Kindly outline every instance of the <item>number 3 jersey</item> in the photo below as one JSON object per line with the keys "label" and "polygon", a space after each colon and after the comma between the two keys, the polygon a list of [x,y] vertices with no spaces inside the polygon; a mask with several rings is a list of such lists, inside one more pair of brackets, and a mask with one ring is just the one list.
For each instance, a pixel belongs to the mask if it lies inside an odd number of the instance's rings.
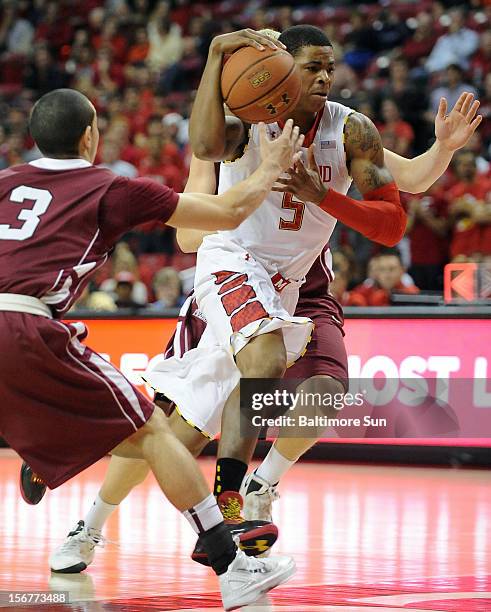
{"label": "number 3 jersey", "polygon": [[[290,194],[270,192],[260,207],[235,230],[220,232],[226,237],[244,248],[272,274],[278,272],[288,279],[301,280],[306,274],[330,237],[336,224],[336,219],[312,203],[299,202]],[[344,127],[347,117],[355,111],[338,103],[327,101],[324,108],[317,116],[315,123],[305,139],[303,150],[303,162],[306,163],[307,147],[315,143],[315,157],[324,185],[346,195],[351,183],[351,178],[348,173],[344,148]],[[254,172],[260,164],[259,132],[256,124],[250,128],[250,136],[243,155],[235,161],[221,163],[218,192],[222,193]],[[267,126],[268,135],[273,139],[281,134],[281,128],[276,122]]]}
{"label": "number 3 jersey", "polygon": [[166,221],[173,213],[178,201],[178,195],[171,190],[148,179],[128,179],[117,176],[109,170],[95,167],[83,159],[64,160],[43,158],[30,163],[12,167],[0,172],[0,293],[15,293],[39,298],[50,307],[55,317],[61,316],[80,294],[92,274],[107,261],[108,255],[117,240],[132,227],[148,221]]}

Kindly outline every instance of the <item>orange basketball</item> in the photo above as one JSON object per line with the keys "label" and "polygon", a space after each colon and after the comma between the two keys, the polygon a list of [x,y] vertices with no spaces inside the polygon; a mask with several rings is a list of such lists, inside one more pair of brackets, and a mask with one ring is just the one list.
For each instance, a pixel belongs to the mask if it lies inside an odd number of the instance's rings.
{"label": "orange basketball", "polygon": [[268,123],[274,122],[286,115],[297,103],[301,93],[301,78],[292,55],[283,50],[265,49],[263,52],[248,46],[238,50],[230,56],[223,69],[221,79],[222,96],[229,109],[244,122],[251,123],[263,122]]}

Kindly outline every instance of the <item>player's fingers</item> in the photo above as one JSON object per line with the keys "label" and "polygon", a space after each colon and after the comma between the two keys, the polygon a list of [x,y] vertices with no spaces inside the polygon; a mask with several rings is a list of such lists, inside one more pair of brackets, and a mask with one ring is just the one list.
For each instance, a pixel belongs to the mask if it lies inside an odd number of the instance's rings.
{"label": "player's fingers", "polygon": [[477,112],[480,105],[480,100],[475,100],[470,109],[467,113],[466,116],[466,120],[470,123],[471,123],[475,116]]}
{"label": "player's fingers", "polygon": [[278,177],[280,178],[276,179],[276,184],[287,185],[288,185],[291,183],[291,179],[290,178],[286,178]]}
{"label": "player's fingers", "polygon": [[459,97],[455,105],[453,110],[460,112],[461,110],[467,95],[468,95],[468,92],[463,92]]}
{"label": "player's fingers", "polygon": [[258,125],[258,129],[260,142],[266,142],[268,139],[267,135],[266,126],[262,121]]}
{"label": "player's fingers", "polygon": [[298,151],[294,154],[293,159],[293,160],[295,164],[295,172],[297,172],[297,163],[301,160],[302,152],[303,151]]}
{"label": "player's fingers", "polygon": [[302,146],[305,138],[305,135],[300,133],[295,144],[295,147],[298,151]]}
{"label": "player's fingers", "polygon": [[472,103],[474,99],[474,95],[471,93],[467,93],[467,94],[462,105],[461,112],[464,116],[466,116],[470,109],[472,105]]}
{"label": "player's fingers", "polygon": [[289,192],[289,187],[287,186],[280,185],[276,184],[275,183],[271,189],[271,191],[278,192],[283,192],[281,193]]}
{"label": "player's fingers", "polygon": [[288,119],[283,129],[281,137],[282,137],[289,140],[291,136],[293,128],[293,121],[292,119]]}
{"label": "player's fingers", "polygon": [[444,119],[447,113],[447,102],[446,98],[442,97],[440,99],[437,116],[442,119]]}
{"label": "player's fingers", "polygon": [[478,115],[472,122],[470,125],[470,129],[473,131],[475,131],[482,121],[483,120],[483,116],[482,115]]}
{"label": "player's fingers", "polygon": [[274,50],[278,49],[278,48],[282,49],[286,49],[285,45],[279,41],[273,39],[254,30],[248,27],[245,31],[246,35],[260,44],[266,47],[266,46]]}

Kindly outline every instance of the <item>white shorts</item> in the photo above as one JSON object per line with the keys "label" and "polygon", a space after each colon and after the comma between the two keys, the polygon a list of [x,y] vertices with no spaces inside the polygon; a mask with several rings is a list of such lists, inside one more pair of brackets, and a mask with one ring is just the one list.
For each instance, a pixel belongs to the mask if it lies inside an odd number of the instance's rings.
{"label": "white shorts", "polygon": [[280,294],[275,290],[271,278],[266,269],[241,247],[218,234],[206,237],[198,252],[195,286],[195,295],[201,315],[207,320],[207,326],[197,348],[190,350],[182,356],[152,361],[152,365],[144,375],[145,380],[157,391],[164,394],[175,403],[181,416],[193,426],[212,438],[219,432],[223,408],[230,394],[240,380],[240,373],[233,358],[255,336],[282,329],[289,367],[302,356],[311,337],[313,324],[310,318],[293,316],[298,299],[299,282],[290,282]]}

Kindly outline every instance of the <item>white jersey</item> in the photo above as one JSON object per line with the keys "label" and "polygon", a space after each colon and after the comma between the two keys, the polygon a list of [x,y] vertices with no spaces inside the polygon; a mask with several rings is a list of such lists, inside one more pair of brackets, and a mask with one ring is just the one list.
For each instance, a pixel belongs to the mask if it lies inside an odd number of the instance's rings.
{"label": "white jersey", "polygon": [[[259,208],[235,230],[220,232],[227,238],[245,249],[272,274],[279,272],[284,278],[298,280],[304,277],[330,237],[336,224],[336,219],[312,203],[299,202],[290,194],[270,192]],[[343,194],[347,193],[352,180],[348,173],[344,148],[344,127],[347,117],[355,111],[335,102],[327,101],[324,108],[319,114],[313,127],[305,139],[303,153],[305,162],[307,148],[312,142],[316,144],[315,157],[323,181],[326,185]],[[254,172],[260,164],[259,135],[257,124],[250,128],[250,136],[242,157],[232,162],[221,162],[218,193],[222,193]],[[274,138],[282,132],[277,122],[267,125],[268,134]]]}

